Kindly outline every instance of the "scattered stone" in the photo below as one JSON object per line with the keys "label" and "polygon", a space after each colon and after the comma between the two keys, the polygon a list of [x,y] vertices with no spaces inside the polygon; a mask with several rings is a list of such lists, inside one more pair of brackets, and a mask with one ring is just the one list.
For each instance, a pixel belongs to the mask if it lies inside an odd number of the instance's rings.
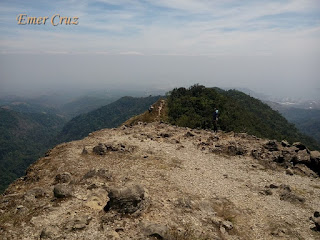
{"label": "scattered stone", "polygon": [[278,237],[284,237],[286,234],[286,229],[282,228],[279,228],[271,232],[272,235]]}
{"label": "scattered stone", "polygon": [[71,231],[81,230],[85,228],[89,224],[92,219],[92,218],[86,215],[82,216],[78,216],[69,221],[65,224],[65,229]]}
{"label": "scattered stone", "polygon": [[28,210],[25,206],[21,205],[18,205],[16,208],[16,209],[15,213],[21,215],[23,215],[27,213],[28,211]]}
{"label": "scattered stone", "polygon": [[271,190],[270,189],[267,189],[260,191],[261,194],[266,195],[268,196],[273,194]]}
{"label": "scattered stone", "polygon": [[71,174],[67,172],[66,172],[56,175],[55,179],[55,183],[69,183],[71,180]]}
{"label": "scattered stone", "polygon": [[146,191],[141,185],[137,184],[133,184],[130,186],[119,189],[111,189],[108,195],[109,199],[110,199],[104,209],[107,212],[111,210],[114,210],[120,213],[129,214],[135,213],[135,212],[143,210],[145,206],[146,195]]}
{"label": "scattered stone", "polygon": [[261,159],[261,152],[255,149],[254,148],[251,152],[251,156],[256,159]]}
{"label": "scattered stone", "polygon": [[320,231],[320,218],[315,218],[317,219],[314,219],[315,226],[315,230],[318,231]]}
{"label": "scattered stone", "polygon": [[25,198],[28,201],[33,201],[33,200],[41,198],[46,196],[46,191],[42,188],[36,187],[38,188],[34,188],[30,190],[26,193]]}
{"label": "scattered stone", "polygon": [[293,203],[303,203],[305,202],[305,198],[298,196],[290,191],[286,190],[284,190],[280,192],[279,197],[280,195],[280,200],[287,201]]}
{"label": "scattered stone", "polygon": [[313,171],[305,165],[303,164],[296,164],[293,169],[295,173],[302,175],[303,175],[316,178],[317,177],[319,176]]}
{"label": "scattered stone", "polygon": [[294,175],[294,173],[292,169],[288,168],[287,170],[286,168],[286,174],[289,175]]}
{"label": "scattered stone", "polygon": [[178,198],[176,204],[177,207],[192,209],[192,202],[190,198]]}
{"label": "scattered stone", "polygon": [[281,184],[280,187],[283,191],[291,192],[292,191],[289,185]]}
{"label": "scattered stone", "polygon": [[229,145],[227,148],[227,154],[232,156],[239,155],[243,155],[247,152],[246,151],[243,147],[235,145]]}
{"label": "scattered stone", "polygon": [[111,240],[120,240],[120,238],[119,234],[115,231],[111,230],[113,231],[110,231],[106,232],[105,237],[106,235],[106,239]]}
{"label": "scattered stone", "polygon": [[113,176],[112,175],[108,170],[104,169],[92,169],[88,171],[83,177],[83,179],[87,179],[95,177],[98,177],[108,181],[112,181],[113,180]]}
{"label": "scattered stone", "polygon": [[81,154],[83,155],[87,155],[88,153],[88,149],[87,151],[86,147],[84,147]]}
{"label": "scattered stone", "polygon": [[58,230],[55,228],[51,226],[50,226],[43,228],[40,234],[40,239],[57,239],[58,237]]}
{"label": "scattered stone", "polygon": [[189,130],[185,135],[185,137],[192,137],[196,135],[192,134]]}
{"label": "scattered stone", "polygon": [[278,186],[274,184],[270,184],[269,187],[274,189],[278,188]]}
{"label": "scattered stone", "polygon": [[144,223],[143,229],[145,236],[150,237],[154,237],[158,239],[166,239],[167,236],[166,236],[169,229],[164,225],[155,223],[151,223],[147,224]]}
{"label": "scattered stone", "polygon": [[314,217],[318,218],[319,216],[320,218],[320,212],[319,211],[315,211],[314,213]]}
{"label": "scattered stone", "polygon": [[290,144],[287,142],[289,141],[283,140],[282,139],[281,144],[283,147],[290,147]]}
{"label": "scattered stone", "polygon": [[57,198],[64,198],[71,197],[72,195],[72,189],[69,185],[63,184],[58,184],[54,186],[54,188],[53,193],[54,191],[54,196]]}
{"label": "scattered stone", "polygon": [[160,136],[164,138],[168,138],[172,135],[171,134],[165,133],[161,133]]}
{"label": "scattered stone", "polygon": [[262,146],[270,151],[279,151],[279,149],[278,142],[274,140],[272,140],[268,141],[265,145]]}
{"label": "scattered stone", "polygon": [[221,227],[222,226],[227,230],[232,230],[233,229],[233,225],[232,222],[228,221],[222,221],[221,223]]}

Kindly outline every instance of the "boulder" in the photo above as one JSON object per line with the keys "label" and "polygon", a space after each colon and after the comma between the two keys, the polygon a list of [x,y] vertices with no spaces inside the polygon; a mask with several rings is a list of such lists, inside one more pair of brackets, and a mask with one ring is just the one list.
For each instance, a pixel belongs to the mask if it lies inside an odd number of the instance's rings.
{"label": "boulder", "polygon": [[311,160],[318,160],[319,162],[320,158],[320,152],[318,151],[312,151],[311,150],[310,155]]}
{"label": "boulder", "polygon": [[93,148],[93,153],[97,154],[98,155],[105,155],[107,153],[107,149],[105,145],[101,143],[98,144],[98,145]]}
{"label": "boulder", "polygon": [[307,150],[309,153],[309,151],[305,145],[300,142],[296,142],[291,145],[297,148],[301,151],[302,150]]}
{"label": "boulder", "polygon": [[58,184],[54,186],[54,188],[53,192],[55,197],[58,198],[64,198],[71,197],[72,195],[72,189],[69,185],[63,184]]}
{"label": "boulder", "polygon": [[320,175],[320,152],[318,151],[311,151],[310,154],[310,165],[309,167],[315,172],[319,175]]}
{"label": "boulder", "polygon": [[141,211],[145,206],[146,195],[146,191],[141,185],[137,184],[131,184],[131,185],[123,188],[117,189],[111,189],[108,194],[109,199],[110,199],[104,209],[107,212],[111,210],[114,210],[120,213],[127,214],[131,214],[137,212],[138,210]]}
{"label": "boulder", "polygon": [[293,157],[292,162],[295,164],[301,164],[310,165],[311,162],[310,155],[307,151],[306,149],[302,150],[299,150],[295,156]]}

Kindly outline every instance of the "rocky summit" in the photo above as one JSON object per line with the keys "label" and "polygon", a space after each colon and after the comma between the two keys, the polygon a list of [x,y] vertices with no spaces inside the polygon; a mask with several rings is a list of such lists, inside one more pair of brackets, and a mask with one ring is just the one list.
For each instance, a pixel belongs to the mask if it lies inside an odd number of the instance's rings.
{"label": "rocky summit", "polygon": [[13,182],[0,198],[0,239],[165,239],[169,240],[222,239],[320,239],[320,207],[319,152],[311,151],[301,143],[290,144],[285,141],[280,142],[258,138],[250,135],[231,132],[227,133],[176,127],[162,123],[154,122],[97,131],[82,140],[61,144],[52,149],[42,158],[29,167],[25,176]]}

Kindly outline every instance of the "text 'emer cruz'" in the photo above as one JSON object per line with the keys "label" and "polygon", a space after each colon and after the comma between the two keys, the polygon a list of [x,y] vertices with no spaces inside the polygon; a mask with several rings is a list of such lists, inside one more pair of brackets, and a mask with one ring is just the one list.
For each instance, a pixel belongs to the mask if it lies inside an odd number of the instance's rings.
{"label": "text 'emer cruz'", "polygon": [[[37,25],[46,24],[46,21],[50,18],[48,17],[28,17],[27,14],[19,14],[16,19],[17,19],[18,25],[32,25],[30,24]],[[58,14],[54,14],[50,19],[51,24],[54,26],[63,25],[63,24],[68,25],[78,25],[78,23],[79,17],[62,17]]]}

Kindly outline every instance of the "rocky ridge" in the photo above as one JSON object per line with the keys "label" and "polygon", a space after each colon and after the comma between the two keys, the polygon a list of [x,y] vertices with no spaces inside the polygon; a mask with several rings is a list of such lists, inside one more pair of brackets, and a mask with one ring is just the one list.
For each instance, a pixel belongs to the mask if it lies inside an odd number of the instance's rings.
{"label": "rocky ridge", "polygon": [[141,122],[135,125],[97,131],[82,140],[61,144],[51,150],[29,168],[26,175],[13,183],[0,198],[0,239],[184,239],[319,239],[320,182],[319,177],[320,152],[310,151],[300,143],[292,144],[257,138],[246,134],[228,133],[182,128],[157,122],[146,124]]}

